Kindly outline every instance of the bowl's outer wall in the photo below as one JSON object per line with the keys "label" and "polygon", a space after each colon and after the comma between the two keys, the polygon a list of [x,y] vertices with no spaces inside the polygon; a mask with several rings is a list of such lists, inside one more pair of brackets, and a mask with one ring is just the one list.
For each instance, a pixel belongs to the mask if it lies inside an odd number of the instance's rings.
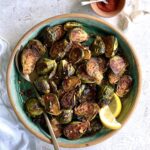
{"label": "bowl's outer wall", "polygon": [[[71,17],[67,16],[63,18],[59,17],[57,18],[59,19],[53,19],[46,22],[43,22],[40,27],[36,28],[35,28],[33,32],[29,32],[32,34],[26,34],[28,35],[24,37],[24,39],[19,42],[16,50],[20,50],[21,46],[25,46],[29,40],[37,36],[40,31],[46,26],[48,25],[53,26],[59,24],[61,24],[68,21],[76,21],[80,22],[86,26],[88,27],[90,32],[94,32],[97,34],[105,33],[114,35],[118,38],[120,46],[122,49],[125,56],[129,63],[129,71],[131,75],[133,78],[133,83],[134,83],[131,91],[125,99],[124,97],[123,104],[123,108],[118,120],[123,123],[128,116],[128,114],[132,109],[135,104],[136,99],[138,91],[139,91],[139,72],[137,63],[135,57],[132,52],[131,48],[122,37],[119,33],[115,31],[105,24],[94,19],[90,19],[86,16],[87,17]],[[25,97],[21,96],[20,93],[20,89],[28,89],[32,86],[29,83],[25,82],[24,83],[20,85],[17,80],[22,80],[17,71],[14,60],[13,56],[12,54],[11,62],[8,69],[7,81],[8,91],[9,96],[14,108],[17,115],[26,127],[31,131],[35,133],[35,131],[38,136],[38,137],[42,137],[46,136],[48,137],[50,136],[32,122],[30,118],[25,113],[23,105]],[[65,143],[60,145],[67,147],[77,147],[88,146],[87,142],[88,143],[89,143],[110,134],[111,132],[115,132],[107,129],[104,129],[99,132],[93,136],[87,137],[82,138],[77,140],[69,140],[62,138],[58,138],[59,143]],[[46,140],[48,142],[48,138],[45,138]],[[69,145],[70,143],[70,146],[66,146]]]}

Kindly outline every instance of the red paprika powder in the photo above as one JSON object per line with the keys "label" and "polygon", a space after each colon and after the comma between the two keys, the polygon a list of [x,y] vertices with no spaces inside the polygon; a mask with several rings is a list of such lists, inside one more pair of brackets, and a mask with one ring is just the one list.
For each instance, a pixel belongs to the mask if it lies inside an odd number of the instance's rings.
{"label": "red paprika powder", "polygon": [[120,0],[107,0],[108,3],[106,4],[103,2],[98,2],[97,4],[98,8],[102,10],[103,11],[108,12],[115,11],[117,8],[119,1]]}

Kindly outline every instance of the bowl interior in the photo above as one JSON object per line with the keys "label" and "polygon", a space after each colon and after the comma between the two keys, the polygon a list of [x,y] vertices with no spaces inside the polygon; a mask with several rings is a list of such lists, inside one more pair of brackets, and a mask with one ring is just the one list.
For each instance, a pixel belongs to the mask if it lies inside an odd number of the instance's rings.
{"label": "bowl interior", "polygon": [[[123,108],[118,120],[123,123],[128,116],[128,114],[134,105],[136,100],[137,93],[139,84],[138,68],[136,64],[136,61],[130,47],[122,37],[121,35],[105,24],[96,20],[82,17],[71,17],[67,16],[69,17],[61,17],[57,19],[54,19],[43,22],[40,26],[35,27],[33,31],[28,34],[20,41],[15,50],[15,51],[20,49],[21,47],[26,45],[29,40],[37,36],[37,35],[41,30],[44,27],[48,25],[53,26],[59,24],[61,24],[68,21],[77,21],[82,23],[85,27],[86,31],[90,33],[100,34],[112,34],[116,36],[118,38],[120,47],[122,48],[123,52],[129,63],[129,70],[134,82],[133,87],[130,93],[123,100]],[[38,134],[39,137],[49,137],[49,135],[41,129],[38,125],[34,124],[31,120],[26,114],[23,107],[24,103],[24,101],[28,98],[25,96],[21,96],[21,92],[25,90],[30,93],[26,93],[31,96],[32,96],[29,90],[31,87],[30,83],[26,82],[25,80],[21,78],[16,68],[14,60],[14,56],[12,54],[12,60],[9,66],[7,80],[8,88],[8,92],[12,103],[14,108],[15,109],[17,114],[23,123],[27,125],[26,126],[31,132],[31,128],[34,133]],[[62,143],[69,144],[74,144],[78,146],[77,144],[83,144],[102,138],[107,135],[113,131],[104,128],[99,132],[92,136],[88,137],[84,137],[80,139],[76,140],[70,140],[63,138],[58,138],[58,141]],[[22,80],[21,84],[17,81]]]}

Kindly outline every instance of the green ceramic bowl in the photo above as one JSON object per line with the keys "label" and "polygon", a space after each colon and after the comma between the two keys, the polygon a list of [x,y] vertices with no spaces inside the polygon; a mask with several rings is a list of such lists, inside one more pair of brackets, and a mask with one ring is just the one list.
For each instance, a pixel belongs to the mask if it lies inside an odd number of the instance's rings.
{"label": "green ceramic bowl", "polygon": [[[97,34],[100,33],[107,34],[111,34],[115,35],[118,39],[123,52],[129,63],[129,70],[133,79],[134,83],[132,89],[130,93],[125,99],[123,102],[123,108],[121,113],[118,119],[122,124],[123,125],[129,117],[134,108],[137,103],[137,100],[140,92],[141,82],[140,70],[138,60],[132,47],[121,33],[109,24],[102,20],[95,17],[90,16],[82,14],[67,14],[65,15],[57,16],[46,20],[40,23],[34,27],[24,35],[18,43],[11,56],[8,68],[7,77],[7,88],[10,101],[15,112],[19,119],[27,129],[35,135],[42,140],[48,142],[52,142],[49,140],[50,136],[46,133],[44,131],[31,121],[31,120],[26,114],[23,107],[24,100],[28,97],[22,96],[21,96],[20,92],[25,89],[27,90],[31,87],[30,83],[27,82],[20,77],[16,68],[14,59],[16,52],[16,51],[20,50],[21,46],[22,46],[26,45],[28,41],[36,36],[41,30],[44,27],[48,25],[53,26],[59,24],[61,24],[67,21],[76,21],[80,22],[86,26],[88,32],[93,32]],[[108,138],[112,136],[117,131],[113,131],[108,129],[102,129],[101,131],[92,136],[88,137],[84,137],[80,139],[76,140],[70,140],[63,138],[58,138],[58,141],[61,147],[83,147],[99,143]],[[23,82],[21,84],[17,81],[20,80]]]}

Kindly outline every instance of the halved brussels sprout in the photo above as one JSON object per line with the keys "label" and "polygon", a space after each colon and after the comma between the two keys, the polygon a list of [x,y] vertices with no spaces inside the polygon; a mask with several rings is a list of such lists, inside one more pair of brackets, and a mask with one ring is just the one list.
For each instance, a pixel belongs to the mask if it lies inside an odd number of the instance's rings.
{"label": "halved brussels sprout", "polygon": [[61,136],[62,134],[62,127],[58,120],[56,118],[52,118],[50,121],[51,124],[55,135],[57,138]]}
{"label": "halved brussels sprout", "polygon": [[99,66],[99,71],[103,73],[107,71],[108,67],[108,65],[106,64],[108,64],[106,60],[107,59],[101,58],[97,58]]}
{"label": "halved brussels sprout", "polygon": [[88,75],[94,78],[95,78],[96,82],[96,84],[101,84],[101,82],[103,78],[103,73],[101,72],[100,71],[99,63],[97,59],[96,58],[92,58],[87,62],[86,67],[86,71]]}
{"label": "halved brussels sprout", "polygon": [[43,77],[39,77],[34,83],[39,92],[45,93],[46,94],[50,92],[50,86],[47,79],[46,78],[42,76]]}
{"label": "halved brussels sprout", "polygon": [[58,99],[56,95],[51,93],[47,94],[46,94],[42,96],[42,100],[43,99],[46,112],[52,115],[57,116],[61,113],[59,100]]}
{"label": "halved brussels sprout", "polygon": [[60,100],[61,107],[67,109],[72,108],[76,105],[76,101],[75,92],[73,89],[72,91],[65,93],[61,99]]}
{"label": "halved brussels sprout", "polygon": [[122,57],[118,56],[115,56],[111,58],[109,62],[109,65],[114,74],[118,74],[121,75],[125,72],[127,65],[125,61]]}
{"label": "halved brussels sprout", "polygon": [[75,121],[77,122],[73,122],[65,127],[63,131],[64,135],[69,139],[73,139],[71,140],[75,139],[78,139],[84,135],[88,128],[89,128],[90,124],[89,122],[79,122]]}
{"label": "halved brussels sprout", "polygon": [[91,58],[91,51],[85,48],[83,49],[84,55],[83,59],[86,60],[92,59]]}
{"label": "halved brussels sprout", "polygon": [[53,81],[49,81],[51,92],[51,93],[58,94],[58,91],[56,83]]}
{"label": "halved brussels sprout", "polygon": [[47,27],[42,31],[41,35],[42,39],[43,37],[44,43],[47,47],[51,47],[52,44],[63,37],[65,33],[64,29],[62,25],[57,25],[53,27]]}
{"label": "halved brussels sprout", "polygon": [[22,72],[24,75],[28,75],[32,73],[34,71],[36,63],[39,59],[40,57],[40,55],[38,51],[34,49],[23,49],[22,53],[21,54],[21,58]]}
{"label": "halved brussels sprout", "polygon": [[106,36],[102,38],[105,44],[105,56],[109,58],[115,55],[117,51],[118,45],[118,41],[116,37],[112,36]]}
{"label": "halved brussels sprout", "polygon": [[69,36],[69,40],[73,42],[77,42],[78,43],[87,41],[89,38],[89,36],[86,32],[86,30],[85,32],[83,28],[76,27],[78,28],[74,28],[70,31]]}
{"label": "halved brussels sprout", "polygon": [[96,38],[93,43],[91,47],[92,52],[92,56],[99,56],[105,53],[105,42],[104,44],[103,40],[101,36],[96,36]]}
{"label": "halved brussels sprout", "polygon": [[68,77],[73,75],[75,72],[75,70],[71,63],[69,63],[65,60],[61,60],[58,67],[58,73],[59,77],[63,78],[67,76],[68,76]]}
{"label": "halved brussels sprout", "polygon": [[71,122],[72,120],[73,114],[73,110],[71,109],[66,109],[62,110],[62,112],[60,116],[59,121],[61,124],[67,124]]}
{"label": "halved brussels sprout", "polygon": [[68,22],[64,24],[64,30],[66,30],[67,31],[72,29],[76,27],[82,27],[82,24],[81,24],[77,22],[73,22],[75,21],[71,22]]}
{"label": "halved brussels sprout", "polygon": [[55,60],[47,59],[48,58],[43,58],[39,60],[36,65],[36,70],[39,75],[44,75],[49,74],[49,78],[53,77],[55,74],[57,66],[57,64]]}
{"label": "halved brussels sprout", "polygon": [[132,80],[131,76],[127,75],[123,75],[120,79],[117,85],[117,88],[116,93],[119,97],[123,97],[125,95],[130,91],[132,84]]}
{"label": "halved brussels sprout", "polygon": [[100,89],[99,94],[102,99],[111,100],[114,94],[114,89],[111,85],[107,84],[103,85],[100,87]]}
{"label": "halved brussels sprout", "polygon": [[76,76],[72,76],[70,77],[66,79],[65,78],[62,84],[63,88],[65,92],[68,92],[74,89],[78,86],[80,86],[81,82],[81,80]]}
{"label": "halved brussels sprout", "polygon": [[77,75],[80,79],[80,81],[81,79],[83,83],[95,83],[95,79],[87,74],[85,70],[85,65],[83,64],[79,66],[77,70]]}
{"label": "halved brussels sprout", "polygon": [[120,75],[116,74],[115,74],[111,71],[108,75],[109,83],[111,84],[115,84],[119,81],[120,77]]}
{"label": "halved brussels sprout", "polygon": [[67,40],[61,40],[63,41],[58,41],[53,44],[50,50],[50,55],[52,59],[58,59],[56,58],[60,59],[59,58],[61,59],[65,56],[66,52],[66,48],[68,44]]}
{"label": "halved brussels sprout", "polygon": [[84,56],[84,47],[83,47],[80,45],[76,43],[73,43],[72,47],[69,54],[69,61],[70,61],[75,64],[76,63],[81,62],[79,61],[83,60]]}
{"label": "halved brussels sprout", "polygon": [[27,48],[37,50],[37,51],[41,56],[45,54],[46,50],[46,47],[44,46],[43,45],[40,41],[36,39],[32,39],[32,41],[31,39],[27,45]]}
{"label": "halved brussels sprout", "polygon": [[35,98],[31,98],[31,99],[26,100],[25,105],[26,110],[29,115],[29,116],[34,117],[41,115],[43,113],[43,109],[40,105],[39,101]]}
{"label": "halved brussels sprout", "polygon": [[103,126],[99,119],[95,119],[90,122],[90,126],[87,131],[87,135],[91,134],[89,135],[91,135],[95,133],[96,133],[101,130]]}
{"label": "halved brussels sprout", "polygon": [[84,120],[89,120],[89,121],[93,120],[98,113],[100,108],[99,107],[97,103],[85,102],[83,104],[82,102],[79,106],[75,107],[74,112],[78,117],[83,119]]}

